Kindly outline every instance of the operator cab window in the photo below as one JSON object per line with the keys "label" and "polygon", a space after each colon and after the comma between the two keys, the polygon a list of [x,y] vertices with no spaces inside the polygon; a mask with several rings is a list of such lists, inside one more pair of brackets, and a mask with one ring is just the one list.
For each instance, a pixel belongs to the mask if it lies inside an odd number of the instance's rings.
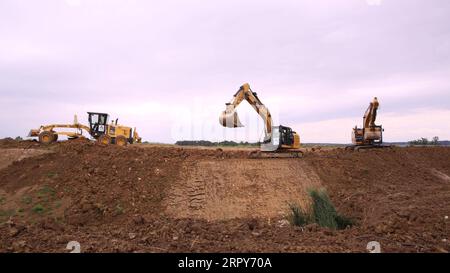
{"label": "operator cab window", "polygon": [[101,115],[100,118],[99,124],[106,124],[105,116],[103,115]]}
{"label": "operator cab window", "polygon": [[95,114],[91,116],[91,122],[94,124],[98,124],[99,116],[96,114]]}

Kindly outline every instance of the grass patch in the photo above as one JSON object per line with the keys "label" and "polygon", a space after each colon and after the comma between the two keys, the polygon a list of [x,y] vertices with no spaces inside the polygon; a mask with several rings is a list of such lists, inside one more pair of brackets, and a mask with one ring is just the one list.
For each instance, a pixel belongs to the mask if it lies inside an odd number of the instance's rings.
{"label": "grass patch", "polygon": [[56,193],[56,190],[51,187],[46,185],[47,186],[43,186],[38,192],[38,198],[43,198],[47,200],[49,196],[50,197],[54,197]]}
{"label": "grass patch", "polygon": [[34,213],[43,214],[45,212],[45,208],[42,204],[39,204],[35,205],[32,209],[32,210]]}
{"label": "grass patch", "polygon": [[120,205],[122,204],[117,204],[115,208],[116,209],[116,213],[119,214],[123,214],[124,212],[124,208]]}
{"label": "grass patch", "polygon": [[340,229],[345,229],[354,225],[355,223],[355,221],[354,220],[347,217],[343,216],[339,214],[338,214],[335,219],[337,224],[337,228]]}
{"label": "grass patch", "polygon": [[48,174],[47,172],[47,177],[52,178],[54,178],[58,176],[58,173],[56,172],[49,172]]}
{"label": "grass patch", "polygon": [[297,226],[306,226],[304,225],[315,223],[322,227],[326,227],[334,230],[339,229],[344,229],[350,226],[354,225],[354,221],[351,219],[339,214],[336,210],[333,204],[324,190],[310,190],[309,194],[312,200],[312,210],[310,213],[306,212],[296,205],[290,205],[290,209],[289,220],[292,225]]}
{"label": "grass patch", "polygon": [[368,169],[362,169],[361,171],[362,175],[366,175],[365,176],[369,175],[369,173],[370,173]]}
{"label": "grass patch", "polygon": [[331,229],[337,229],[337,225],[336,220],[337,214],[336,210],[334,206],[331,202],[327,194],[323,191],[312,190],[312,191],[308,192],[312,199],[313,203],[313,215],[315,222],[319,225],[323,227],[327,227]]}
{"label": "grass patch", "polygon": [[49,186],[46,185],[44,186],[39,190],[39,194],[44,195],[50,195],[54,196],[56,192],[56,190]]}
{"label": "grass patch", "polygon": [[290,210],[289,221],[291,224],[291,225],[298,226],[303,226],[308,224],[311,223],[311,219],[310,215],[309,215],[302,210],[302,208],[297,205],[291,204],[289,206]]}
{"label": "grass patch", "polygon": [[33,200],[31,196],[23,196],[21,201],[23,201],[21,202],[27,205],[31,204]]}

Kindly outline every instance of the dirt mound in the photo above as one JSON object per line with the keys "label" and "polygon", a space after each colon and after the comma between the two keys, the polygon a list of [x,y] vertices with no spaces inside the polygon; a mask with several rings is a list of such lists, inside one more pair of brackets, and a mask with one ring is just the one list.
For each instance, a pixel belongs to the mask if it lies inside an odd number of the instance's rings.
{"label": "dirt mound", "polygon": [[22,148],[26,149],[33,148],[37,148],[42,145],[40,144],[36,141],[30,140],[15,140],[11,138],[3,138],[5,139],[0,139],[0,148]]}
{"label": "dirt mound", "polygon": [[[17,160],[13,158],[11,164],[0,170],[0,251],[28,252],[33,251],[64,252],[67,241],[80,241],[83,251],[96,252],[106,251],[137,252],[196,251],[285,251],[289,252],[310,251],[318,252],[339,251],[364,252],[369,241],[380,241],[383,251],[408,252],[450,252],[449,237],[450,231],[448,219],[450,204],[450,164],[450,148],[400,148],[354,152],[339,149],[309,152],[302,159],[247,159],[248,150],[208,149],[183,148],[175,146],[135,145],[124,147],[102,146],[93,142],[80,140],[57,143],[47,146],[35,146],[48,152]],[[283,215],[289,202],[307,203],[306,190],[311,187],[325,187],[339,212],[356,220],[357,225],[347,230],[333,231],[312,225],[302,228],[295,228],[288,225]],[[16,147],[17,143],[8,144],[0,143],[0,152]]]}
{"label": "dirt mound", "polygon": [[16,161],[20,161],[26,158],[35,156],[50,152],[51,151],[36,149],[25,149],[12,148],[8,149],[1,149],[0,152],[0,170],[8,166],[14,162]]}

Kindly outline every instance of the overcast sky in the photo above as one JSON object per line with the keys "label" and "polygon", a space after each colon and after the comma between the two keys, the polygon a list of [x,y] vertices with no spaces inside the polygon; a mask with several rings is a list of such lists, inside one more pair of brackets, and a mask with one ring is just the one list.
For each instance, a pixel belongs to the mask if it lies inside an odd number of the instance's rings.
{"label": "overcast sky", "polygon": [[0,0],[0,137],[26,135],[31,128],[36,128],[43,124],[73,122],[73,114],[78,114],[79,122],[86,122],[86,111],[106,112],[123,124],[137,127],[144,140],[171,143],[183,139],[193,139],[258,141],[263,135],[263,123],[246,101],[237,109],[246,128],[228,129],[219,126],[218,117],[241,84],[248,82],[271,111],[276,123],[289,126],[299,132],[303,142],[350,142],[351,127],[362,124],[362,116],[372,98],[378,96],[380,103],[378,123],[385,126],[385,141],[404,141],[422,137],[450,139],[450,0],[270,0],[144,0]]}

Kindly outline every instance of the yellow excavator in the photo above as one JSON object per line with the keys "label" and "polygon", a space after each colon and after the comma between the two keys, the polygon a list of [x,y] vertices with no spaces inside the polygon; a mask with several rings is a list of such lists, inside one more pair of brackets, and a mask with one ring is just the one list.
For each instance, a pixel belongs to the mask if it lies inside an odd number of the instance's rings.
{"label": "yellow excavator", "polygon": [[[38,137],[39,142],[43,144],[49,144],[58,140],[58,136],[61,135],[67,136],[69,140],[71,139],[84,138],[83,134],[83,130],[89,134],[100,143],[105,144],[115,144],[119,146],[126,146],[127,144],[140,143],[142,138],[137,133],[136,128],[132,129],[131,127],[120,125],[118,123],[118,119],[108,124],[109,115],[105,113],[88,112],[88,116],[89,126],[78,123],[77,116],[75,115],[73,124],[53,124],[40,126],[40,129],[31,129],[27,137]],[[75,129],[75,131],[66,131],[54,130],[57,129],[63,129]]]}
{"label": "yellow excavator", "polygon": [[271,158],[282,157],[301,157],[303,153],[299,150],[300,146],[300,138],[298,134],[290,128],[285,126],[273,126],[272,118],[268,109],[260,100],[257,95],[257,93],[252,91],[249,84],[245,82],[235,94],[230,102],[226,104],[226,110],[222,112],[218,120],[223,127],[234,128],[243,127],[235,110],[238,105],[245,99],[263,119],[265,126],[265,133],[263,142],[261,144],[260,151],[251,154],[251,157],[267,157]]}
{"label": "yellow excavator", "polygon": [[379,106],[379,102],[376,96],[369,105],[364,115],[363,120],[363,128],[359,128],[355,126],[352,131],[352,145],[345,148],[349,149],[358,150],[363,149],[391,147],[383,144],[383,134],[384,130],[381,125],[376,125],[375,123]]}

